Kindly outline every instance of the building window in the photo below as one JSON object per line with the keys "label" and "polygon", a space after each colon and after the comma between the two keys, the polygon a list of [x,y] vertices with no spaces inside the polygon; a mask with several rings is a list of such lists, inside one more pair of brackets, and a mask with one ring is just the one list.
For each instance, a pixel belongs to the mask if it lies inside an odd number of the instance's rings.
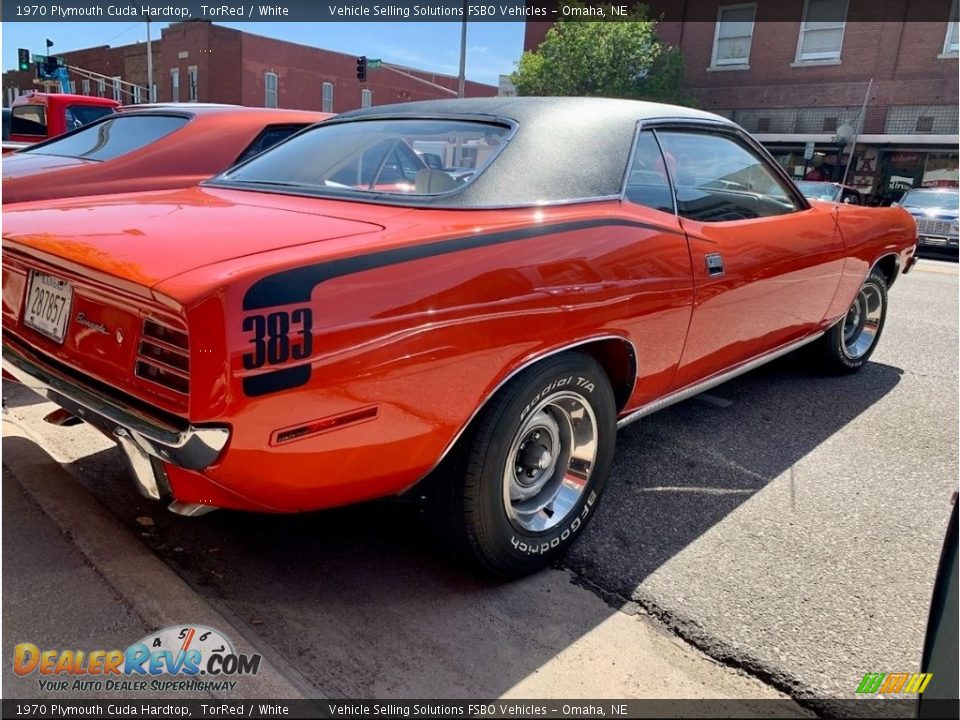
{"label": "building window", "polygon": [[112,79],[112,96],[114,100],[118,101],[122,101],[122,91],[120,83],[122,82],[121,76],[114,76]]}
{"label": "building window", "polygon": [[958,5],[958,0],[953,0],[951,11],[949,18],[943,52],[943,56],[956,56],[960,51],[960,5]]}
{"label": "building window", "polygon": [[328,82],[324,82],[322,86],[322,112],[333,112],[334,96],[334,87],[332,83]]}
{"label": "building window", "polygon": [[847,0],[806,0],[800,29],[796,61],[801,62],[840,60],[847,8]]}
{"label": "building window", "polygon": [[82,91],[84,95],[91,95],[91,84],[90,79],[83,79],[82,82]]}
{"label": "building window", "polygon": [[97,80],[97,93],[98,97],[104,97],[106,90],[106,80],[102,78]]}
{"label": "building window", "polygon": [[188,90],[189,94],[188,98],[188,102],[198,102],[198,70],[197,66],[188,66],[188,83],[189,85]]}
{"label": "building window", "polygon": [[838,127],[838,117],[834,116],[828,116],[823,118],[821,130],[824,132],[835,132]]}
{"label": "building window", "polygon": [[265,107],[270,108],[278,108],[278,74],[271,72],[266,72],[264,77],[265,97]]}
{"label": "building window", "polygon": [[361,93],[361,107],[366,108],[371,107],[373,103],[373,91],[369,89],[363,89]]}
{"label": "building window", "polygon": [[180,102],[180,75],[179,68],[170,69],[171,85],[171,102]]}
{"label": "building window", "polygon": [[70,93],[72,94],[76,94],[76,81],[72,80],[70,82],[69,80]]}
{"label": "building window", "polygon": [[958,117],[956,104],[952,105],[896,106],[888,107],[885,120],[884,133],[910,135],[916,133],[927,133],[949,135],[955,135],[958,131]]}
{"label": "building window", "polygon": [[133,104],[140,104],[142,101],[142,97],[141,92],[142,88],[138,85],[133,85]]}
{"label": "building window", "polygon": [[715,31],[712,60],[712,67],[735,66],[748,66],[756,8],[755,4],[748,5],[732,5],[719,8]]}

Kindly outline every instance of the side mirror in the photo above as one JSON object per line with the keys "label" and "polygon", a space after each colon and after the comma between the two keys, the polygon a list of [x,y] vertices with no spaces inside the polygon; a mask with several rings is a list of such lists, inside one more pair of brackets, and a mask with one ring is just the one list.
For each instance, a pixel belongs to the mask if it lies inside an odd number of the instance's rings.
{"label": "side mirror", "polygon": [[891,207],[899,207],[899,202],[895,201],[893,201],[890,206]]}

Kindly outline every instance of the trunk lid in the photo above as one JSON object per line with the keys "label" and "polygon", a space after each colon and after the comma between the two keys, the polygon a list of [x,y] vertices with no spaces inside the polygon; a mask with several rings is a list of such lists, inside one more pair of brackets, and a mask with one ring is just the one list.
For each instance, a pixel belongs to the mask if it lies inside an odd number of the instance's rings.
{"label": "trunk lid", "polygon": [[343,217],[343,203],[330,203],[319,199],[197,187],[183,190],[70,199],[41,203],[27,203],[4,209],[4,245],[19,252],[64,267],[79,270],[84,268],[150,289],[165,279],[208,265],[276,249],[382,231],[382,225],[357,217]]}
{"label": "trunk lid", "polygon": [[96,161],[77,158],[43,154],[34,152],[12,154],[3,160],[2,174],[3,180],[16,179],[44,173],[77,168],[92,164]]}

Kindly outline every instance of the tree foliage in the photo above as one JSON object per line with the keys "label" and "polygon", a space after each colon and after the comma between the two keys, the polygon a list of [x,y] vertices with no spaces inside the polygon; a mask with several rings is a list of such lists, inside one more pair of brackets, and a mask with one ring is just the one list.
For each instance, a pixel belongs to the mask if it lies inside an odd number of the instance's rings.
{"label": "tree foliage", "polygon": [[[602,21],[586,21],[569,15],[555,23],[537,50],[524,52],[511,79],[520,95],[595,96],[641,99],[691,105],[693,100],[682,90],[684,67],[681,51],[660,41],[656,34],[657,22],[648,18],[646,5],[638,4],[633,7],[626,18]],[[605,17],[612,18],[610,6],[603,5]],[[564,3],[568,6],[586,7],[576,3]]]}

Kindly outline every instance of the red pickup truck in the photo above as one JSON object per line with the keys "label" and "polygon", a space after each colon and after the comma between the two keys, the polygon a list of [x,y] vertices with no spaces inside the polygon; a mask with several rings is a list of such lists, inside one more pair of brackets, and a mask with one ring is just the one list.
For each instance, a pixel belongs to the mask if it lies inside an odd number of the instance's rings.
{"label": "red pickup truck", "polygon": [[82,95],[55,93],[28,93],[15,99],[8,114],[4,111],[3,151],[6,152],[62,134],[115,111],[121,104],[116,100]]}

